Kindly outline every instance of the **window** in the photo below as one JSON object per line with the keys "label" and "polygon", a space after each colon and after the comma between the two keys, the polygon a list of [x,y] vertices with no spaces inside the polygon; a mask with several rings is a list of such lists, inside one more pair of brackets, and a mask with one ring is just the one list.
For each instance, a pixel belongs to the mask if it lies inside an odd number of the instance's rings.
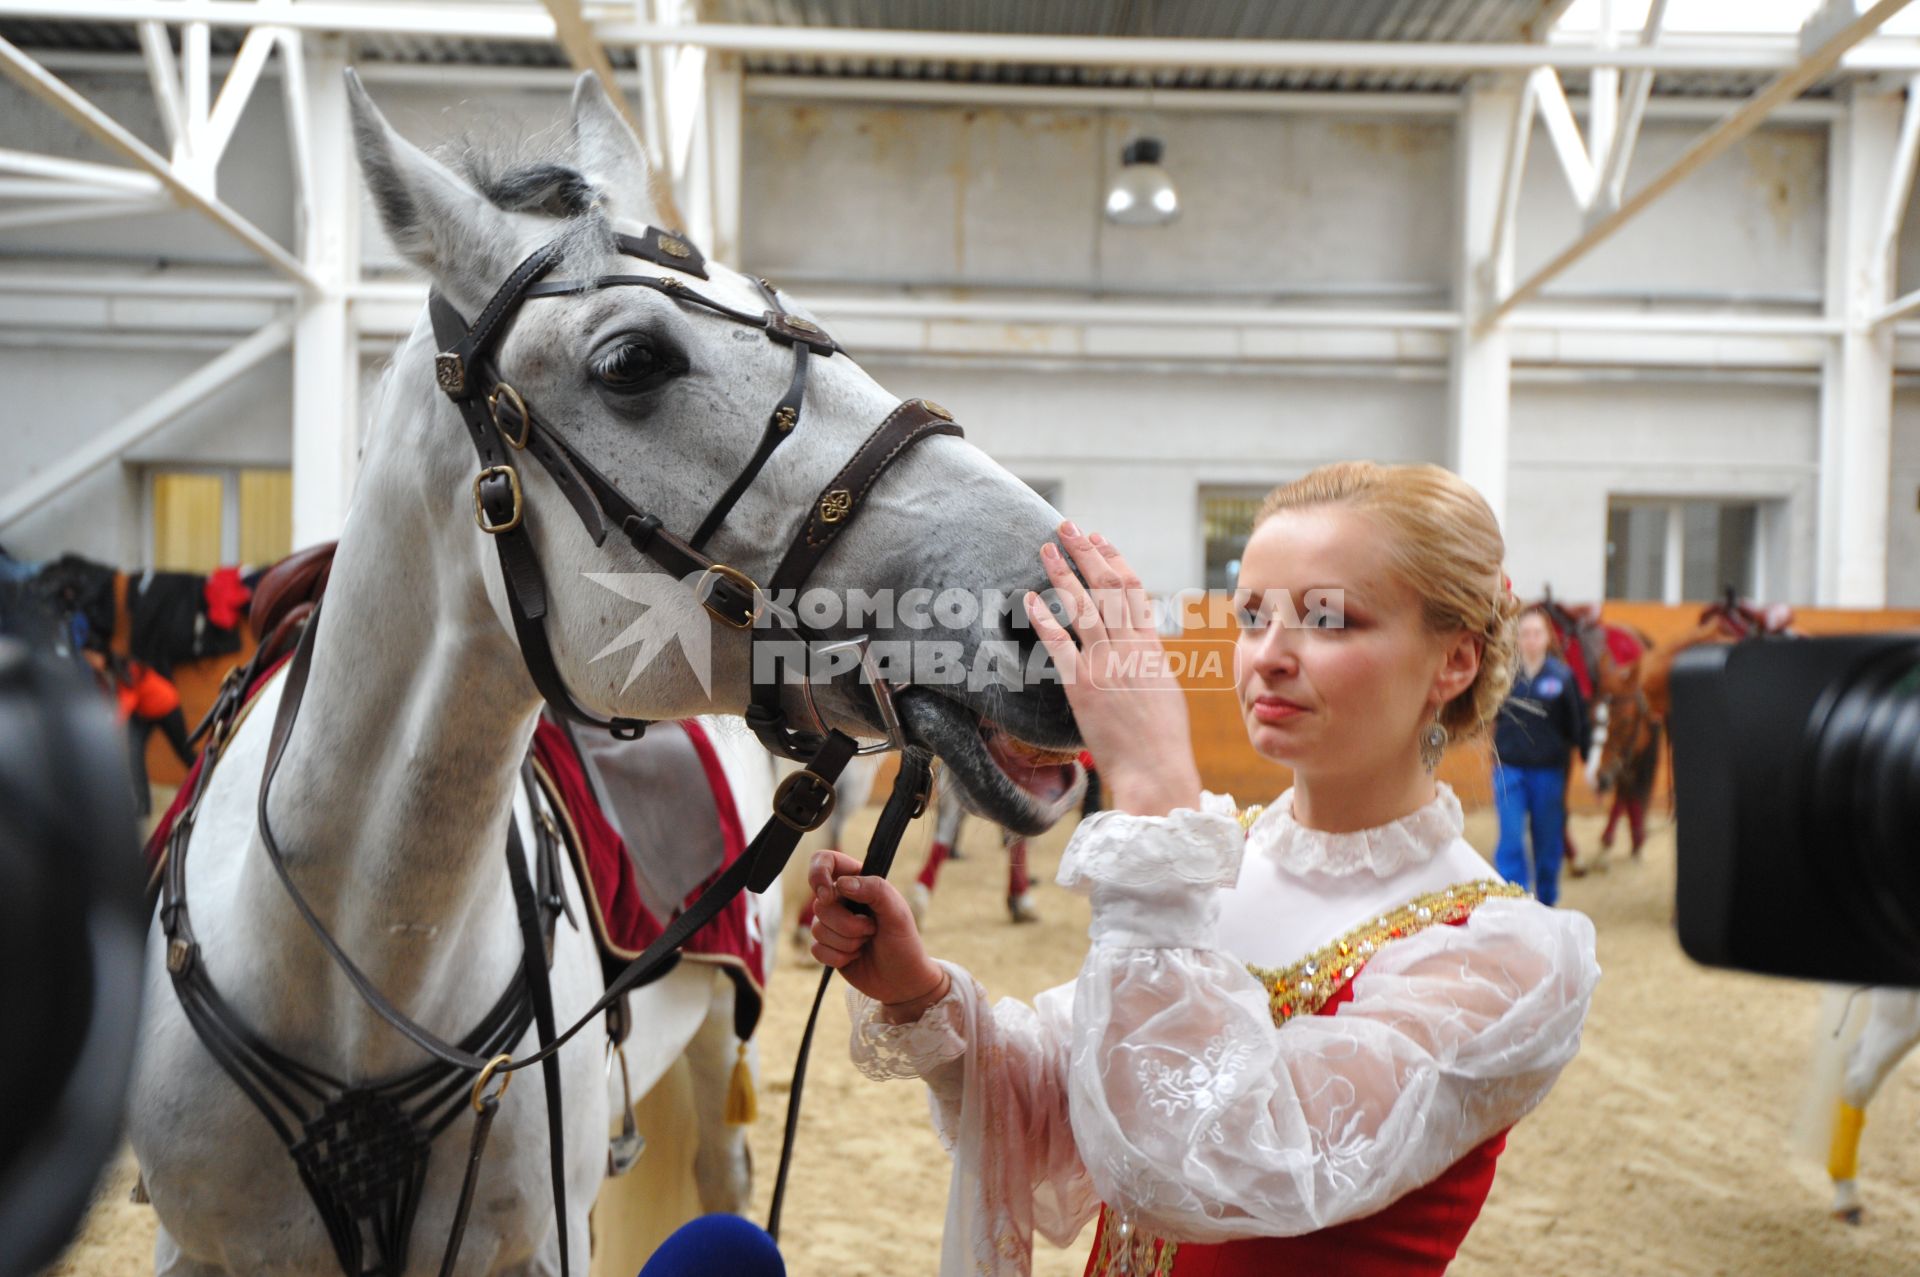
{"label": "window", "polygon": [[1728,586],[1749,597],[1762,593],[1762,526],[1767,503],[1748,500],[1672,500],[1615,497],[1609,509],[1606,555],[1606,596],[1611,599],[1660,601],[1671,604],[1716,599]]}
{"label": "window", "polygon": [[1236,583],[1241,557],[1251,533],[1254,517],[1271,487],[1202,487],[1200,491],[1200,511],[1204,549],[1204,587],[1211,591],[1231,591]]}
{"label": "window", "polygon": [[285,557],[291,550],[291,470],[184,466],[155,468],[147,473],[148,539],[147,563],[154,569],[205,573],[229,564],[266,565]]}

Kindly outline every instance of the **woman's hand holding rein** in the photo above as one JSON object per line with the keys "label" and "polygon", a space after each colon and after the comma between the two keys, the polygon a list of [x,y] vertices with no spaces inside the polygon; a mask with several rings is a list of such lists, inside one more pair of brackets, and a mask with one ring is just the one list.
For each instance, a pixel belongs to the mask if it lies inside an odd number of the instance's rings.
{"label": "woman's hand holding rein", "polygon": [[[948,990],[949,974],[927,955],[905,899],[882,877],[861,875],[861,862],[839,851],[816,852],[809,865],[808,884],[816,902],[811,953],[822,964],[840,971],[852,986],[885,1006],[888,1018],[899,1024],[915,1020]],[[848,900],[872,910],[870,918],[848,908]]]}

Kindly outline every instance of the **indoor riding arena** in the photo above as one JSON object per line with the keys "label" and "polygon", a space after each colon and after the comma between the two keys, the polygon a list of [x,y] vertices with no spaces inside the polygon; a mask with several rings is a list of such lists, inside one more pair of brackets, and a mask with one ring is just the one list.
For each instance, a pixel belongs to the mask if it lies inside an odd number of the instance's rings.
{"label": "indoor riding arena", "polygon": [[1051,1277],[1874,1276],[1920,1270],[1920,580],[1920,0],[0,0],[0,952],[9,961],[0,1142],[0,1277]]}

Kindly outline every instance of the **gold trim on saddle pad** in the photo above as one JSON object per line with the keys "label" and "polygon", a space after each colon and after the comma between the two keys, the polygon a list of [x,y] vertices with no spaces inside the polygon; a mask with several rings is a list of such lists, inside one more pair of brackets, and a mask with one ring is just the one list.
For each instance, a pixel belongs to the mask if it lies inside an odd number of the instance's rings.
{"label": "gold trim on saddle pad", "polygon": [[1525,897],[1525,888],[1505,882],[1482,880],[1457,885],[1423,895],[1361,926],[1284,968],[1264,968],[1248,963],[1248,969],[1269,991],[1271,1013],[1275,1025],[1280,1027],[1295,1017],[1314,1014],[1384,946],[1437,925],[1458,923],[1487,899]]}
{"label": "gold trim on saddle pad", "polygon": [[[640,956],[640,951],[625,948],[615,943],[607,931],[607,918],[584,853],[585,844],[570,810],[562,800],[559,786],[548,770],[536,757],[531,760],[538,786],[549,810],[533,812],[534,820],[550,820],[553,814],[558,814],[560,827],[556,831],[574,868],[575,880],[581,890],[599,947],[619,961],[629,962]],[[757,992],[764,998],[764,985],[760,974],[746,958],[728,954],[689,953],[682,950],[680,960],[738,969]]]}

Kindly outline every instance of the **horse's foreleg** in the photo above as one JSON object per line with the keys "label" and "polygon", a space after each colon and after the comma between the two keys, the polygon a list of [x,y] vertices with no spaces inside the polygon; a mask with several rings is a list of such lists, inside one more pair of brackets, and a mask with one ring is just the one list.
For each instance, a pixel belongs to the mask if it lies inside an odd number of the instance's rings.
{"label": "horse's foreleg", "polygon": [[187,1257],[164,1226],[157,1227],[154,1254],[154,1277],[228,1277],[227,1270],[217,1265]]}
{"label": "horse's foreleg", "polygon": [[953,856],[965,814],[957,793],[943,788],[937,798],[935,827],[927,858],[914,883],[909,886],[907,898],[917,923],[922,923],[930,910],[932,894],[936,887],[940,868]]}
{"label": "horse's foreleg", "polygon": [[1626,809],[1626,802],[1623,794],[1616,791],[1610,804],[1608,818],[1600,838],[1600,846],[1603,851],[1610,851],[1613,845],[1617,825],[1621,816]]}
{"label": "horse's foreleg", "polygon": [[1887,1077],[1920,1039],[1920,991],[1875,988],[1869,992],[1869,1018],[1860,1038],[1848,1056],[1829,1155],[1829,1174],[1836,1187],[1832,1209],[1836,1218],[1858,1224],[1864,1210],[1857,1186],[1857,1156],[1867,1105]]}
{"label": "horse's foreleg", "polygon": [[752,1074],[751,1054],[733,1033],[735,990],[732,980],[720,979],[716,981],[712,1007],[685,1050],[692,1086],[696,1124],[695,1181],[701,1209],[708,1213],[743,1213],[749,1208],[752,1190],[752,1172],[747,1140],[748,1125],[729,1123],[729,1100],[736,1064],[744,1061]]}
{"label": "horse's foreleg", "polygon": [[1039,922],[1039,915],[1031,897],[1031,884],[1027,866],[1028,840],[1024,837],[1010,837],[1005,840],[1009,867],[1008,890],[1008,907],[1013,923]]}

